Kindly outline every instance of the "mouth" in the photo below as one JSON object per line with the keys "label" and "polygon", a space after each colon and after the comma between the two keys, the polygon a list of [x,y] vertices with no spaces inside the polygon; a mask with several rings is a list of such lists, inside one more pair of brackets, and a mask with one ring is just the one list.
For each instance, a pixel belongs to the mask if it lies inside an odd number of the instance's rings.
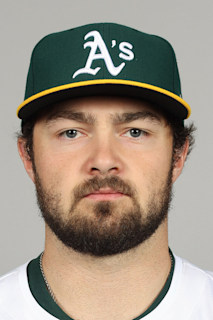
{"label": "mouth", "polygon": [[97,190],[99,191],[94,191],[86,195],[85,198],[98,201],[105,201],[114,200],[122,197],[126,195],[125,194],[119,191],[111,189],[112,188],[104,188],[102,189]]}

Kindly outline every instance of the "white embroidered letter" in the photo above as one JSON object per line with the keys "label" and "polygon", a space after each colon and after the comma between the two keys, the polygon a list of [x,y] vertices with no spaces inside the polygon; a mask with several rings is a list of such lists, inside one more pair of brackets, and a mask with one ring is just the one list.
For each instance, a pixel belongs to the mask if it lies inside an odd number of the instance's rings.
{"label": "white embroidered letter", "polygon": [[[103,59],[108,70],[111,75],[116,76],[121,72],[125,65],[123,61],[119,66],[115,67],[113,63],[105,43],[102,38],[99,32],[97,31],[92,31],[88,33],[87,33],[84,39],[86,40],[91,37],[95,38],[94,39],[93,41],[88,41],[88,42],[84,44],[84,49],[88,47],[90,47],[91,48],[85,67],[78,70],[73,74],[73,78],[77,77],[78,75],[86,73],[89,74],[96,75],[101,68],[97,67],[94,69],[91,68],[93,61],[96,60]],[[131,52],[134,58],[134,54],[124,46],[122,47],[123,51],[127,54],[127,56],[123,54],[125,58],[125,60],[133,60],[129,57]],[[96,53],[98,48],[100,53]],[[127,46],[128,43],[123,43]]]}
{"label": "white embroidered letter", "polygon": [[119,47],[120,51],[121,51],[123,52],[119,54],[119,57],[125,60],[126,60],[130,61],[134,59],[134,53],[131,51],[133,47],[132,44],[131,44],[127,42],[124,42],[120,43]]}

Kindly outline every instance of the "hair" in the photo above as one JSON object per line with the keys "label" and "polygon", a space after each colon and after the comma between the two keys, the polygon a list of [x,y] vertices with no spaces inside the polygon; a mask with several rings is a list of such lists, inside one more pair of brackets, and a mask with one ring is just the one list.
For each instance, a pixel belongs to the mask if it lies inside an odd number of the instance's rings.
{"label": "hair", "polygon": [[173,162],[175,163],[179,158],[182,152],[186,142],[188,141],[189,146],[186,159],[187,159],[193,148],[195,142],[194,133],[196,130],[196,128],[193,122],[188,125],[184,125],[182,121],[178,120],[173,117],[169,116],[171,117],[166,118],[168,124],[171,128],[173,137]]}
{"label": "hair", "polygon": [[[191,152],[195,143],[194,134],[196,128],[193,123],[189,124],[190,125],[185,125],[182,120],[178,119],[174,116],[166,112],[161,112],[166,121],[167,125],[169,125],[172,131],[173,139],[173,163],[175,163],[179,158],[183,150],[185,144],[188,140],[189,146],[187,157]],[[49,113],[50,108],[52,109],[53,106],[50,106],[35,114],[26,120],[22,122],[22,128],[20,133],[18,133],[18,138],[22,138],[26,141],[25,148],[30,160],[34,161],[33,140],[33,136],[34,126],[37,121]],[[152,105],[151,105],[155,110],[156,106]],[[158,111],[159,113],[159,106]]]}

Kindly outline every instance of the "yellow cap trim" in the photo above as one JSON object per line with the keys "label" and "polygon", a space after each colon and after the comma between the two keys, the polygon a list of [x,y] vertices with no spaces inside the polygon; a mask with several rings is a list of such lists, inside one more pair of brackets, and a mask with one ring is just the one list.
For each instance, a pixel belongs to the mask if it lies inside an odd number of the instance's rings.
{"label": "yellow cap trim", "polygon": [[80,87],[98,84],[119,84],[132,86],[144,88],[152,90],[166,95],[178,101],[179,102],[187,109],[188,113],[187,118],[189,117],[191,113],[191,109],[189,105],[182,98],[175,94],[169,91],[162,88],[145,83],[143,83],[135,81],[124,80],[118,79],[99,79],[95,80],[91,80],[72,83],[67,84],[51,88],[38,93],[28,98],[21,104],[20,105],[17,110],[17,117],[19,113],[19,112],[24,106],[37,99],[52,93],[72,88]]}

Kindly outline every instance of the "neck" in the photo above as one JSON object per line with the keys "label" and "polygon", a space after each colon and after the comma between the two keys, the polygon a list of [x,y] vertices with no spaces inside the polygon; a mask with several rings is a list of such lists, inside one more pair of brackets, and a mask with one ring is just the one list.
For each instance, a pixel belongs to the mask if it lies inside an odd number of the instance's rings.
{"label": "neck", "polygon": [[86,319],[118,319],[129,319],[137,317],[142,313],[150,306],[162,289],[168,277],[171,265],[168,249],[167,223],[163,223],[154,235],[145,243],[127,252],[109,257],[103,257],[99,258],[78,253],[63,246],[47,227],[45,251],[43,258],[43,267],[45,275],[59,305],[67,314],[73,318]]}

